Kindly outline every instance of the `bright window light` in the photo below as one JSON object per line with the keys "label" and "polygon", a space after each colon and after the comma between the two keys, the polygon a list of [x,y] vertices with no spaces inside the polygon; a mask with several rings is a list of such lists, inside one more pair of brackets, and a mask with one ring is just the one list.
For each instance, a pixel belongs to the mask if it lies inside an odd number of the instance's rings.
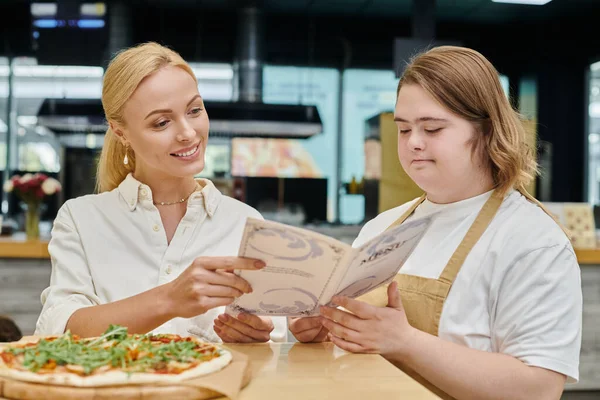
{"label": "bright window light", "polygon": [[492,0],[493,2],[500,3],[520,4],[523,5],[544,5],[550,2],[552,0]]}
{"label": "bright window light", "polygon": [[[102,77],[104,72],[102,67],[76,66],[63,66],[41,65],[17,65],[13,67],[14,75],[18,77],[65,78],[98,78]],[[9,73],[9,67],[6,65],[0,65],[0,77],[4,76],[5,78]]]}
{"label": "bright window light", "polygon": [[592,118],[600,118],[600,102],[594,102],[589,104],[589,116]]}
{"label": "bright window light", "polygon": [[21,65],[19,66],[13,66],[15,76],[36,77],[50,77],[73,78],[86,78],[103,77],[103,67],[71,66],[59,66]]}
{"label": "bright window light", "polygon": [[214,64],[208,63],[201,65],[196,63],[190,65],[198,80],[231,80],[233,77],[233,71],[231,65],[227,64]]}
{"label": "bright window light", "polygon": [[17,121],[19,124],[20,125],[29,126],[36,125],[37,123],[37,117],[35,116],[28,116],[22,115],[17,117]]}

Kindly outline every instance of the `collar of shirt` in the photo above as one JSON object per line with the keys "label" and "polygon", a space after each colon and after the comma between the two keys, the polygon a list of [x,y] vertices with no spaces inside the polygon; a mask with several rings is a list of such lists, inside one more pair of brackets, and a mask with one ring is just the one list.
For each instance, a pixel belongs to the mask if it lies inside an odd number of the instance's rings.
{"label": "collar of shirt", "polygon": [[[119,192],[126,203],[130,211],[134,211],[139,203],[146,199],[151,202],[152,194],[149,186],[139,181],[130,173],[125,178],[118,187]],[[220,202],[222,195],[210,180],[206,179],[196,179],[201,188],[200,190],[193,193],[188,199],[188,206],[202,205],[205,209],[210,218],[213,216]]]}

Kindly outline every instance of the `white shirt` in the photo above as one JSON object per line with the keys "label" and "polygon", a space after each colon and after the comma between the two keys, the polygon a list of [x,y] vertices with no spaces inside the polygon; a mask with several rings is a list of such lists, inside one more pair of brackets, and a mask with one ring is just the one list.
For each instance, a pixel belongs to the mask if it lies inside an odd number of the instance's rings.
{"label": "white shirt", "polygon": [[[135,295],[172,281],[180,274],[199,256],[236,256],[247,217],[262,218],[255,209],[232,198],[222,195],[210,181],[202,179],[197,182],[204,188],[192,194],[188,200],[186,213],[179,224],[169,245],[158,209],[153,205],[151,189],[138,181],[130,174],[117,188],[109,192],[81,197],[67,201],[60,209],[54,223],[49,249],[52,263],[51,285],[41,293],[43,308],[36,327],[36,335],[62,334],[71,315],[80,308],[113,302]],[[213,320],[226,309],[220,306],[192,319],[176,318],[158,327],[154,332],[166,332],[187,336],[194,335],[212,342],[221,342],[213,329]],[[284,342],[287,338],[287,326],[285,317],[272,318],[275,328],[271,335],[272,340]]]}
{"label": "white shirt", "polygon": [[[559,226],[537,206],[533,204],[517,191],[512,191],[503,202],[495,217],[466,259],[453,284],[444,305],[440,320],[438,336],[443,339],[483,351],[503,353],[514,357],[529,365],[549,369],[566,375],[569,382],[576,382],[578,378],[582,317],[582,298],[580,269],[570,242]],[[492,192],[487,192],[479,196],[452,204],[440,205],[426,201],[419,206],[410,218],[417,218],[436,213],[430,227],[399,273],[437,279]],[[353,245],[359,246],[383,231],[406,211],[415,200],[378,215],[364,226]]]}

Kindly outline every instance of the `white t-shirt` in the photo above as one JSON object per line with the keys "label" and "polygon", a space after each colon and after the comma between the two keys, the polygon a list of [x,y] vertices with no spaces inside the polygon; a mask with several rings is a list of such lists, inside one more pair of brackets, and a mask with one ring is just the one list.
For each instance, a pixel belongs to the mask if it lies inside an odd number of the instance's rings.
{"label": "white t-shirt", "polygon": [[[37,323],[36,335],[49,335],[62,334],[71,315],[80,308],[113,302],[138,294],[174,280],[199,256],[236,256],[247,217],[262,218],[252,207],[224,195],[207,179],[198,180],[203,189],[191,195],[188,201],[186,213],[179,224],[169,245],[159,212],[153,204],[151,189],[129,175],[114,191],[85,196],[67,201],[60,209],[54,223],[49,249],[52,263],[51,285],[41,294],[43,309]],[[226,309],[220,306],[194,318],[175,318],[156,328],[153,332],[172,333],[187,336],[194,335],[213,342],[221,341],[213,329],[213,320]],[[275,341],[287,341],[287,325],[285,317],[273,317],[275,328],[270,337]]]}
{"label": "white t-shirt", "polygon": [[[582,298],[580,269],[570,242],[559,226],[538,206],[530,202],[520,192],[512,191],[505,199],[492,222],[467,257],[455,280],[444,305],[440,320],[438,336],[443,339],[483,351],[503,353],[514,357],[529,365],[549,369],[566,375],[569,382],[577,382],[578,376],[582,320]],[[439,212],[434,218],[430,228],[402,268],[400,273],[437,279],[492,192],[488,192],[466,200],[446,205],[436,204],[426,201],[419,206],[410,218],[417,218]],[[383,231],[406,211],[415,200],[378,215],[364,226],[353,245],[359,246]]]}

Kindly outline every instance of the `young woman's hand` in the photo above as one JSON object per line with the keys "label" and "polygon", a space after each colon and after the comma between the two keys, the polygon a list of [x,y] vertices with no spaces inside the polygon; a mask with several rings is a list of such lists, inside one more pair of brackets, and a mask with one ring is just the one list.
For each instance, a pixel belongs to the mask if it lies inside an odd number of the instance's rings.
{"label": "young woman's hand", "polygon": [[329,307],[321,307],[322,322],[324,327],[330,331],[329,336],[333,343],[347,351],[357,353],[376,353],[384,356],[393,354],[398,355],[406,354],[415,330],[409,323],[402,305],[396,282],[392,282],[388,288],[388,307],[376,307],[363,302],[345,297],[334,298],[333,302],[346,310]]}
{"label": "young woman's hand", "polygon": [[314,343],[326,341],[328,340],[328,335],[329,331],[322,325],[323,318],[318,316],[313,317],[300,317],[296,318],[288,317],[288,323],[289,329],[297,340],[304,343],[308,343],[310,342]]}
{"label": "young woman's hand", "polygon": [[267,317],[261,317],[245,313],[241,313],[236,317],[226,314],[219,315],[214,321],[214,329],[216,334],[226,343],[241,343],[266,342],[270,340],[270,333],[275,329],[271,318]]}
{"label": "young woman's hand", "polygon": [[165,301],[169,302],[169,308],[173,317],[190,318],[204,313],[213,308],[230,304],[237,298],[246,293],[250,293],[252,289],[247,281],[234,274],[232,270],[257,270],[266,266],[263,261],[253,259],[237,257],[198,257],[179,277],[167,284],[166,297]]}

